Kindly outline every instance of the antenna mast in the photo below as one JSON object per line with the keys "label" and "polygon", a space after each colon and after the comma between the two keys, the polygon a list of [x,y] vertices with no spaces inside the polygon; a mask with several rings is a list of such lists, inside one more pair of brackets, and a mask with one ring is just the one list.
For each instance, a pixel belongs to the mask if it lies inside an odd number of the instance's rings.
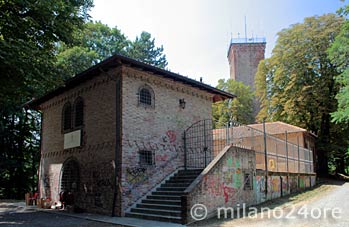
{"label": "antenna mast", "polygon": [[244,20],[245,18],[245,40],[247,43],[247,27],[246,18],[246,14]]}

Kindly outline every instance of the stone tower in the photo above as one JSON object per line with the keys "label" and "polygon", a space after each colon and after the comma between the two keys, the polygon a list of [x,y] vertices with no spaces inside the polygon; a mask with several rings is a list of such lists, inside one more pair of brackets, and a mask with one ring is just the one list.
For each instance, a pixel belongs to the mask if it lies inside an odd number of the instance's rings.
{"label": "stone tower", "polygon": [[[266,43],[265,38],[232,38],[231,41],[228,52],[228,59],[230,67],[230,78],[240,82],[242,82],[246,85],[250,86],[253,91],[255,91],[255,87],[254,83],[257,70],[259,62],[264,59]],[[254,100],[254,116],[258,115],[259,109],[259,104],[257,100]]]}

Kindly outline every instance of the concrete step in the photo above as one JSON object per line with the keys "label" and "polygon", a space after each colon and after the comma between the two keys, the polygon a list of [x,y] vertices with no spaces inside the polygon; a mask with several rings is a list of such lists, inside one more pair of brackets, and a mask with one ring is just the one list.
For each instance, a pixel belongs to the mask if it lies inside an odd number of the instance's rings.
{"label": "concrete step", "polygon": [[168,180],[164,183],[168,184],[166,183],[181,183],[185,184],[189,183],[189,185],[194,181],[191,179],[169,179],[171,180]]}
{"label": "concrete step", "polygon": [[181,196],[183,193],[183,191],[156,191],[151,193],[153,194],[151,195],[158,195],[169,196],[167,195],[174,196]]}
{"label": "concrete step", "polygon": [[164,200],[175,201],[181,200],[181,196],[177,195],[163,195],[159,194],[161,195],[151,195],[147,196],[147,199]]}
{"label": "concrete step", "polygon": [[150,204],[142,202],[142,203],[136,205],[137,208],[144,208],[155,209],[164,210],[177,211],[181,211],[181,207],[180,205],[176,205],[160,204]]}
{"label": "concrete step", "polygon": [[185,183],[166,183],[161,185],[162,188],[165,188],[172,187],[170,188],[175,187],[182,187],[187,188],[191,183],[192,182],[189,182]]}
{"label": "concrete step", "polygon": [[158,190],[156,191],[175,191],[182,192],[187,188],[185,187],[161,187],[156,189]]}
{"label": "concrete step", "polygon": [[131,208],[131,212],[133,213],[137,213],[150,214],[163,216],[180,217],[181,217],[181,211],[169,210],[154,209],[146,208]]}
{"label": "concrete step", "polygon": [[189,169],[185,170],[184,169],[180,170],[176,173],[194,173],[198,174],[202,172],[204,170],[202,169]]}
{"label": "concrete step", "polygon": [[202,171],[203,170],[197,169],[192,170],[179,170],[176,174],[166,181],[157,187],[155,191],[154,191],[134,207],[128,212],[126,212],[126,217],[130,217],[162,221],[178,223],[182,223],[182,208],[181,197],[186,188],[193,182]]}
{"label": "concrete step", "polygon": [[172,205],[176,205],[180,206],[181,205],[181,201],[180,199],[178,200],[171,200],[155,199],[146,199],[142,200],[142,203],[151,204],[159,204]]}
{"label": "concrete step", "polygon": [[154,220],[166,222],[178,223],[182,223],[182,219],[181,217],[177,217],[161,215],[155,215],[140,213],[133,212],[129,212],[124,215],[127,217],[137,218],[149,220]]}
{"label": "concrete step", "polygon": [[184,176],[180,175],[182,176],[174,176],[170,179],[172,180],[176,180],[174,181],[181,180],[187,180],[192,181],[196,179],[196,176]]}

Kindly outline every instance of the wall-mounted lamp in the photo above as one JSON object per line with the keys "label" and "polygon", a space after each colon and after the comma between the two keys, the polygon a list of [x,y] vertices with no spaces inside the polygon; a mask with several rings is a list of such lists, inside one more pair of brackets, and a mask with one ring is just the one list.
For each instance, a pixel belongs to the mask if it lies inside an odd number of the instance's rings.
{"label": "wall-mounted lamp", "polygon": [[186,101],[185,103],[184,97],[183,99],[179,99],[179,104],[180,108],[185,109]]}

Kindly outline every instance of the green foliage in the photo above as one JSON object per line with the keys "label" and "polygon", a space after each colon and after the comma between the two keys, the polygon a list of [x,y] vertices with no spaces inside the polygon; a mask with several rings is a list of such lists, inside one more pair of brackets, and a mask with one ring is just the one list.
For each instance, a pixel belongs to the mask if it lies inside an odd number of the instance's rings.
{"label": "green foliage", "polygon": [[40,153],[39,148],[39,122],[37,114],[23,109],[21,105],[34,97],[39,96],[51,89],[62,82],[62,78],[58,76],[55,65],[56,59],[55,53],[56,43],[60,41],[66,45],[70,44],[74,38],[73,31],[82,26],[88,17],[87,12],[92,5],[91,0],[77,0],[67,1],[63,0],[47,1],[32,1],[9,0],[0,2],[0,69],[1,73],[0,82],[2,86],[0,93],[0,198],[23,198],[25,192],[32,190],[36,187],[36,177]]}
{"label": "green foliage", "polygon": [[56,84],[60,82],[60,78],[55,78],[55,72],[54,67],[55,57],[53,53],[55,46],[55,42],[60,41],[67,43],[73,42],[72,31],[83,24],[87,16],[86,12],[92,5],[91,0],[82,0],[66,1],[62,0],[52,1],[31,1],[9,0],[0,2],[0,67],[1,73],[0,84],[2,84],[2,88],[0,92],[0,103],[10,102],[23,103],[22,97],[35,96],[43,93],[47,88],[51,88]]}
{"label": "green foliage", "polygon": [[241,123],[246,124],[253,123],[254,118],[253,115],[253,100],[254,96],[249,86],[244,85],[242,82],[238,82],[229,78],[226,82],[224,79],[220,79],[218,82],[217,88],[228,92],[236,95],[238,97],[232,100],[227,100],[219,102],[213,104],[213,118],[217,124],[216,126],[219,127],[223,126],[232,119]]}
{"label": "green foliage", "polygon": [[126,37],[117,27],[111,28],[100,22],[88,22],[85,25],[83,30],[78,30],[75,34],[75,40],[73,45],[69,46],[63,44],[59,44],[57,57],[58,59],[57,65],[64,78],[69,78],[82,71],[87,69],[97,63],[114,54],[119,54],[124,55],[160,68],[165,68],[167,65],[166,57],[163,53],[163,47],[156,47],[154,38],[152,39],[150,34],[146,32],[142,32],[140,37],[137,37],[135,41],[129,41]]}
{"label": "green foliage", "polygon": [[[328,54],[332,64],[336,65],[338,70],[341,74],[336,77],[336,81],[341,88],[336,96],[338,103],[337,110],[331,114],[333,121],[338,123],[343,122],[349,123],[349,62],[349,21],[347,18],[342,26],[340,32],[331,46],[328,51]],[[349,4],[346,7],[339,10],[339,13],[343,15],[348,15],[349,9]]]}
{"label": "green foliage", "polygon": [[66,49],[60,53],[57,57],[57,63],[56,61],[57,70],[59,71],[59,75],[62,75],[63,80],[64,79],[68,79],[73,76],[80,72],[81,72],[89,68],[95,64],[98,63],[98,55],[95,51],[91,50],[89,50],[86,48],[78,46],[74,46],[74,47]]}
{"label": "green foliage", "polygon": [[[302,127],[314,132],[318,135],[317,147],[319,158],[319,167],[326,169],[328,154],[334,154],[338,151],[339,143],[338,138],[344,135],[345,127],[339,128],[330,122],[330,113],[336,110],[337,103],[335,97],[339,89],[335,82],[335,78],[338,74],[336,66],[331,63],[328,57],[327,50],[339,32],[344,19],[333,14],[326,15],[306,18],[303,23],[293,25],[289,28],[285,29],[278,33],[278,40],[270,58],[260,63],[256,77],[256,93],[260,100],[262,109],[258,116],[259,120],[265,117],[269,120],[279,120]],[[341,146],[340,151],[345,147]],[[325,173],[325,169],[320,170]]]}
{"label": "green foliage", "polygon": [[163,54],[163,46],[159,47],[155,47],[155,41],[154,37],[152,40],[151,34],[143,31],[140,36],[141,37],[136,37],[136,40],[130,44],[130,45],[127,49],[127,55],[131,57],[132,58],[139,60],[151,65],[162,68],[165,68],[167,65],[166,55]]}
{"label": "green foliage", "polygon": [[0,198],[7,198],[14,199],[23,198],[25,192],[33,191],[37,190],[37,178],[38,164],[40,157],[39,149],[40,145],[39,135],[40,131],[40,125],[38,113],[20,109],[13,111],[13,114],[3,108],[1,111],[1,116],[9,116],[1,119],[0,126],[0,143],[1,147],[0,158]]}

